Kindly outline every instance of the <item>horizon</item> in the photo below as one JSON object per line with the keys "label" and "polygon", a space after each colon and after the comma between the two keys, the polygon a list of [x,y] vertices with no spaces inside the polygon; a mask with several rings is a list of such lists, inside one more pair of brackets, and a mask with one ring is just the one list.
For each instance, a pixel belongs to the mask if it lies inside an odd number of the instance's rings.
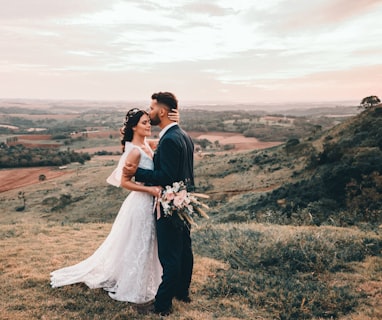
{"label": "horizon", "polygon": [[[179,110],[195,110],[222,111],[236,110],[241,111],[251,111],[279,113],[297,111],[304,112],[302,111],[325,109],[334,109],[342,108],[342,112],[347,108],[352,109],[360,107],[360,101],[350,100],[340,100],[336,101],[301,101],[269,102],[257,102],[247,103],[233,102],[189,101],[179,102]],[[24,108],[34,110],[70,110],[76,107],[80,113],[81,110],[93,109],[97,109],[101,110],[106,108],[110,108],[121,111],[127,108],[137,107],[144,109],[148,105],[148,101],[118,100],[71,99],[30,99],[20,98],[6,99],[0,98],[0,103],[3,103],[0,108]]]}
{"label": "horizon", "polygon": [[[320,100],[301,100],[269,101],[236,101],[230,100],[226,101],[220,100],[221,101],[205,100],[182,100],[178,99],[179,103],[182,103],[183,106],[198,105],[214,106],[231,105],[282,105],[297,104],[295,105],[308,104],[352,104],[356,103],[358,106],[363,97],[357,100],[353,99]],[[150,99],[130,99],[132,100],[124,99],[111,99],[77,98],[27,98],[23,97],[17,98],[0,97],[0,101],[5,102],[12,102],[21,101],[30,102],[34,101],[51,102],[98,102],[133,103],[142,103],[147,104]]]}

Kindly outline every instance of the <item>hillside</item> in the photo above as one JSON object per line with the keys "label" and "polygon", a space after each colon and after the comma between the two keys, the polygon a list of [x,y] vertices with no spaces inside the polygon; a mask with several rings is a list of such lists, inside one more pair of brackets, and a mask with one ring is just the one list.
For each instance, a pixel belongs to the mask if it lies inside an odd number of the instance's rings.
{"label": "hillside", "polygon": [[310,224],[317,225],[326,224],[339,226],[367,224],[371,227],[382,224],[382,106],[379,105],[345,121],[320,135],[298,140],[292,139],[282,146],[260,151],[255,151],[228,159],[224,170],[215,163],[213,168],[199,170],[209,172],[205,182],[219,176],[224,178],[225,182],[231,181],[223,187],[216,187],[216,183],[211,184],[212,192],[228,192],[230,187],[238,195],[234,198],[227,199],[227,203],[217,209],[219,221],[248,221],[269,222],[285,224]]}
{"label": "hillside", "polygon": [[[290,139],[286,144],[263,150],[196,155],[195,162],[196,183],[198,191],[210,194],[210,220],[196,219],[199,226],[193,229],[192,234],[195,256],[195,267],[192,286],[193,302],[189,305],[174,303],[175,311],[170,319],[338,319],[369,320],[382,318],[382,241],[380,225],[380,172],[381,107],[362,113],[325,132],[301,139]],[[91,254],[107,235],[127,191],[107,185],[105,180],[115,166],[119,156],[96,156],[83,164],[69,164],[64,175],[20,188],[0,193],[0,279],[3,289],[0,295],[0,313],[2,319],[156,319],[156,317],[138,315],[132,305],[113,301],[101,290],[90,290],[83,285],[75,285],[53,290],[49,286],[49,272],[57,268],[78,262]],[[16,211],[24,204],[24,211]]]}

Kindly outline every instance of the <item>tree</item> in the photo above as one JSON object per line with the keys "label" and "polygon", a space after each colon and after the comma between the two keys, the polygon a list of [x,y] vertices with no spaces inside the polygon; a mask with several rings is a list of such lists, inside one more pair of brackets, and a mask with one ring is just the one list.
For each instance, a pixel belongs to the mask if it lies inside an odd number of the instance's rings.
{"label": "tree", "polygon": [[372,107],[382,102],[381,101],[377,96],[369,96],[364,98],[363,98],[360,104],[360,108],[362,108],[367,109]]}
{"label": "tree", "polygon": [[300,143],[299,139],[296,138],[292,138],[288,140],[285,145],[285,149],[288,155],[291,151],[292,151],[293,147],[299,144],[300,144]]}
{"label": "tree", "polygon": [[23,211],[25,208],[26,202],[25,193],[21,191],[18,194],[18,198],[22,200],[23,204],[24,205],[16,207],[16,211]]}
{"label": "tree", "polygon": [[322,131],[322,126],[320,125],[314,125],[312,130],[312,134],[315,135],[317,133]]}

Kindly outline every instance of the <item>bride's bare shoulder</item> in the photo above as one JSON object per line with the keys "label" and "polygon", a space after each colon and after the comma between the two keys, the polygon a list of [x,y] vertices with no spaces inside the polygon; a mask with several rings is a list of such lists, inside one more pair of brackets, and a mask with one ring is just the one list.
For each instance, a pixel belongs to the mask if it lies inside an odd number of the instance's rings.
{"label": "bride's bare shoulder", "polygon": [[141,153],[138,147],[133,147],[128,154],[126,158],[126,162],[139,162],[141,155]]}

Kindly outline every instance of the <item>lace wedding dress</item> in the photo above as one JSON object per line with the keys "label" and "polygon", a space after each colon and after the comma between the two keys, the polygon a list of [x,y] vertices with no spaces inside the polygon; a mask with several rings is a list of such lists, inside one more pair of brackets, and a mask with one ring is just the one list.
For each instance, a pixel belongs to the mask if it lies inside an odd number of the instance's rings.
{"label": "lace wedding dress", "polygon": [[[109,292],[109,296],[116,300],[137,303],[144,303],[154,299],[158,287],[161,281],[162,269],[158,258],[155,225],[155,220],[153,212],[153,197],[147,193],[132,191],[124,201],[114,222],[110,233],[100,247],[87,259],[75,265],[57,270],[51,273],[51,287],[58,287],[82,282],[91,288],[103,288]],[[118,166],[108,178],[107,182],[115,186],[120,186],[122,171],[128,153],[134,148],[138,148],[141,153],[139,167],[146,169],[153,169],[153,161],[143,150],[127,141],[124,154],[120,158]]]}

